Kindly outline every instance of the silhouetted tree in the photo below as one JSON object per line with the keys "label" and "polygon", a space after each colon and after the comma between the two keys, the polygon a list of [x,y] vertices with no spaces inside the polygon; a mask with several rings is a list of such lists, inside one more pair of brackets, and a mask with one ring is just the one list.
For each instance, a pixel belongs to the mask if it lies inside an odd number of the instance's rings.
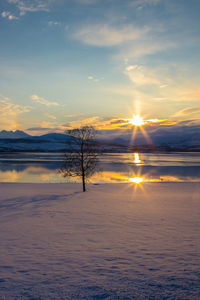
{"label": "silhouetted tree", "polygon": [[98,150],[97,144],[95,141],[96,132],[93,126],[82,126],[82,127],[65,131],[71,138],[68,144],[68,148],[66,150],[65,156],[65,160],[63,165],[59,170],[63,177],[82,177],[82,182],[83,192],[87,191],[86,190],[86,182],[89,177],[95,173],[96,166],[97,164],[99,151]]}

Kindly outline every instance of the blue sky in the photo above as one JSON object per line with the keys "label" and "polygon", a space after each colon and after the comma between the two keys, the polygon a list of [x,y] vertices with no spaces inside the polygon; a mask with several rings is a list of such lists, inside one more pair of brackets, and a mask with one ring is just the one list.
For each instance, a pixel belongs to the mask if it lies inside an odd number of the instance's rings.
{"label": "blue sky", "polygon": [[185,120],[188,125],[199,124],[200,116],[200,21],[199,17],[200,1],[196,0],[52,0],[3,0],[0,4],[0,104],[1,108],[0,128],[10,130],[21,129],[33,134],[39,134],[51,131],[60,131],[83,124],[92,124],[103,129],[121,128],[122,120],[126,120],[139,113],[147,120],[158,120],[158,126],[171,123],[176,125]]}

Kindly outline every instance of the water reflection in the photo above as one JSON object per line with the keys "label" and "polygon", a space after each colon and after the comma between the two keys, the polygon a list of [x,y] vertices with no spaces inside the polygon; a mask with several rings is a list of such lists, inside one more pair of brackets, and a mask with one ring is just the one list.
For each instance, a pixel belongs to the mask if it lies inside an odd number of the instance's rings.
{"label": "water reflection", "polygon": [[138,165],[142,163],[140,162],[142,162],[140,158],[139,153],[134,153],[134,163]]}
{"label": "water reflection", "polygon": [[129,178],[129,181],[133,183],[139,184],[143,182],[143,178],[141,177],[132,177],[134,178]]}
{"label": "water reflection", "polygon": [[[111,154],[103,155],[100,161],[100,169],[103,171],[94,174],[90,180],[91,183],[125,182],[134,183],[136,184],[148,182],[167,182],[165,181],[182,182],[187,181],[200,182],[200,159],[198,154],[187,154],[183,153],[179,154],[154,154],[150,153],[146,154],[132,153],[124,153],[122,154]],[[62,154],[33,154],[13,154],[11,160],[9,159],[9,155],[0,154],[0,182],[39,182],[43,183],[48,182],[53,182],[80,181],[78,177],[72,180],[72,178],[67,179],[62,177],[58,172],[58,170],[62,164]]]}

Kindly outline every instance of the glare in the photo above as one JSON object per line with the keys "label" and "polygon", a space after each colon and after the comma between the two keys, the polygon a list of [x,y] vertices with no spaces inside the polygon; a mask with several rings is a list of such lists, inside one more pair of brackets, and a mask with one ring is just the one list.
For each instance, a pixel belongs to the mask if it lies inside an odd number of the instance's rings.
{"label": "glare", "polygon": [[139,153],[134,153],[134,163],[136,164],[140,164],[141,162],[139,155]]}
{"label": "glare", "polygon": [[139,184],[143,182],[143,178],[141,177],[136,177],[128,179],[130,180],[130,182],[134,183]]}
{"label": "glare", "polygon": [[141,116],[137,115],[133,116],[133,117],[130,121],[130,123],[134,125],[135,126],[142,126],[144,123],[143,118]]}

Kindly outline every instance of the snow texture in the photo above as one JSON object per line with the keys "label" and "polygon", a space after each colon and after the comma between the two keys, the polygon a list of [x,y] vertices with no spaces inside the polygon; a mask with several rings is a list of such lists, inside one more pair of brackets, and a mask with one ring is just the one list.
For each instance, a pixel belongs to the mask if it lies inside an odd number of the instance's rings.
{"label": "snow texture", "polygon": [[126,184],[112,184],[88,185],[88,192],[82,193],[80,184],[41,184],[1,183],[0,188],[0,239],[1,243],[0,262],[0,299],[75,299],[200,299],[200,196],[200,183],[146,183],[141,186]]}

